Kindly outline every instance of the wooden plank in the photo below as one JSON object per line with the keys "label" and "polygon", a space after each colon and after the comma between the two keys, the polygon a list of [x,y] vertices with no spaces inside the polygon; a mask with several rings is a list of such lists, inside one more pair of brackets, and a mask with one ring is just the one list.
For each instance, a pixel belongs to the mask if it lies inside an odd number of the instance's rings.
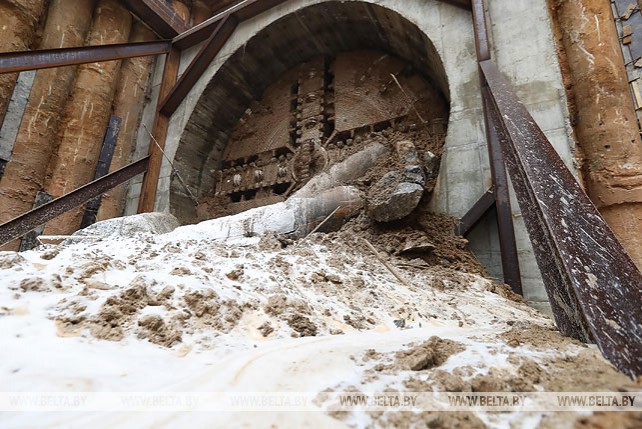
{"label": "wooden plank", "polygon": [[163,0],[121,0],[122,4],[155,32],[159,37],[167,39],[189,30],[190,26],[175,12],[170,3]]}
{"label": "wooden plank", "polygon": [[160,112],[167,116],[171,116],[176,110],[185,97],[196,83],[200,77],[207,69],[212,61],[218,54],[238,25],[238,19],[233,15],[228,15],[221,20],[215,30],[190,64],[174,87],[161,103]]}
{"label": "wooden plank", "polygon": [[0,74],[57,67],[115,60],[160,54],[169,52],[171,45],[171,41],[154,41],[148,42],[104,45],[54,49],[27,51],[0,53]]}
{"label": "wooden plank", "polygon": [[152,134],[156,139],[160,148],[150,140],[149,151],[150,160],[148,168],[144,176],[138,209],[138,213],[150,212],[154,211],[155,201],[163,156],[161,149],[164,149],[169,121],[169,117],[160,112],[160,104],[167,96],[177,81],[177,77],[180,60],[180,50],[174,47],[166,56],[162,80],[159,93],[155,118],[152,130]]}

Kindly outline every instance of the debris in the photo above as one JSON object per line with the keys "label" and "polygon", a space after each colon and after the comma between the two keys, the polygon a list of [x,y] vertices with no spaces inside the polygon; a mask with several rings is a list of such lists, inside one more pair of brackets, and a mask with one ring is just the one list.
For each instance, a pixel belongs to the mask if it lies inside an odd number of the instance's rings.
{"label": "debris", "polygon": [[418,205],[424,193],[424,189],[422,185],[416,183],[408,182],[408,178],[406,174],[396,171],[385,174],[375,185],[373,185],[368,193],[367,200],[367,210],[370,217],[379,222],[388,222],[402,219],[409,215]]}

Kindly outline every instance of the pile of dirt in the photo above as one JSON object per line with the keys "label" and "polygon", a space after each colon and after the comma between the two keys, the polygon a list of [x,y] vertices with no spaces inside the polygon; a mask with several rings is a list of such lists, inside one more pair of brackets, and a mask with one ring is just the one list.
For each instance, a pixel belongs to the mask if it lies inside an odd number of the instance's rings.
{"label": "pile of dirt", "polygon": [[347,237],[358,237],[367,239],[380,251],[402,263],[414,260],[419,260],[430,266],[447,268],[456,271],[486,276],[486,270],[467,248],[468,240],[453,233],[458,220],[448,215],[432,213],[428,208],[428,202],[424,199],[416,210],[408,218],[401,221],[388,223],[379,223],[372,221],[364,212],[348,222],[341,230],[340,234]]}
{"label": "pile of dirt", "polygon": [[[166,347],[193,342],[206,348],[215,346],[218,337],[242,335],[248,341],[340,334],[378,329],[412,329],[444,320],[455,326],[473,326],[480,320],[491,320],[495,311],[492,304],[485,303],[497,287],[480,277],[427,262],[416,255],[404,252],[412,245],[419,247],[428,239],[421,233],[407,227],[405,234],[384,233],[370,236],[366,231],[352,232],[360,220],[356,219],[342,231],[326,234],[316,233],[297,241],[274,235],[265,235],[257,244],[242,246],[180,238],[175,235],[119,238],[109,247],[93,242],[81,253],[75,245],[61,246],[57,254],[43,248],[42,256],[56,273],[34,280],[27,275],[15,288],[17,295],[37,292],[64,293],[51,316],[56,320],[60,336],[83,336],[88,334],[103,340],[120,341],[131,336]],[[537,313],[522,303],[513,303],[511,309],[528,318]],[[359,237],[368,237],[379,250],[375,255]],[[468,300],[456,303],[464,290]],[[384,265],[381,254],[389,260]],[[467,309],[474,302],[474,310]]]}
{"label": "pile of dirt", "polygon": [[[518,346],[495,341],[500,338],[510,341],[517,332],[526,332],[526,324],[500,334],[485,334],[476,339],[468,337],[465,343],[435,336],[423,343],[406,345],[404,349],[394,352],[382,352],[371,349],[353,358],[366,368],[356,390],[342,384],[328,388],[329,392],[355,392],[364,391],[387,392],[587,392],[633,392],[642,390],[642,377],[636,384],[603,359],[597,349],[564,337],[546,324],[530,323],[527,328],[533,335],[524,335],[524,345]],[[473,427],[484,428],[488,426],[473,413],[408,412],[404,413],[368,412],[375,427]],[[542,416],[538,428],[553,428],[560,427],[626,429],[639,427],[642,417],[641,413],[597,413],[591,417],[579,416],[573,413],[549,413]],[[335,418],[350,422],[352,412],[333,413]],[[530,342],[539,336],[540,341]]]}
{"label": "pile of dirt", "polygon": [[464,351],[467,348],[462,344],[454,341],[432,336],[427,342],[396,353],[396,357],[395,367],[406,370],[419,371],[430,369],[444,364],[451,355]]}

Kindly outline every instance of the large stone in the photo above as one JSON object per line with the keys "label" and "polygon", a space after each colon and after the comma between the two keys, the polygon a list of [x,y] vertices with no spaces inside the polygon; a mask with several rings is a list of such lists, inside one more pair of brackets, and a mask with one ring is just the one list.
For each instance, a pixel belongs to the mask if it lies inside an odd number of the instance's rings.
{"label": "large stone", "polygon": [[381,178],[369,191],[367,199],[367,212],[370,217],[376,221],[381,222],[388,222],[402,219],[409,215],[418,205],[423,195],[424,189],[421,184],[409,182],[407,179],[407,172],[402,172],[394,171],[388,173]]}
{"label": "large stone", "polygon": [[404,168],[404,181],[410,183],[414,183],[425,187],[426,178],[423,170],[421,166],[417,165],[409,165]]}

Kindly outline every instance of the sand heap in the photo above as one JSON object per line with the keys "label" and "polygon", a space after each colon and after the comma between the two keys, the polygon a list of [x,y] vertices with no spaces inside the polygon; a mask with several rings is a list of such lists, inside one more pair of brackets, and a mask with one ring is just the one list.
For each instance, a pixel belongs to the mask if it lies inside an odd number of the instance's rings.
{"label": "sand heap", "polygon": [[[207,236],[207,224],[182,227],[163,235],[142,234],[129,237],[112,236],[99,241],[88,238],[62,246],[46,246],[24,253],[0,253],[3,286],[0,296],[0,335],[10,353],[0,368],[1,383],[14,389],[75,390],[210,390],[381,391],[388,389],[412,391],[603,391],[632,388],[632,382],[609,366],[596,349],[560,336],[551,320],[522,303],[506,287],[469,272],[454,270],[449,265],[475,272],[479,267],[455,237],[434,235],[432,250],[422,246],[419,254],[404,251],[416,232],[380,230],[357,217],[337,233],[311,235],[296,242],[280,236],[249,237],[240,244],[217,243]],[[328,427],[414,427],[508,427],[528,420],[531,427],[633,427],[640,424],[639,416],[579,416],[572,413],[547,414],[485,413],[356,413],[329,413],[311,416]],[[237,416],[231,422],[253,423],[271,421],[279,427],[301,426],[310,416],[280,413]],[[212,418],[175,415],[172,422],[184,420],[194,426],[208,426]],[[148,424],[160,424],[157,416],[138,417]],[[376,257],[363,239],[372,242],[380,255]],[[110,420],[96,417],[96,426],[108,425]],[[383,258],[403,281],[394,276],[379,258]],[[424,228],[420,238],[429,236]]]}

